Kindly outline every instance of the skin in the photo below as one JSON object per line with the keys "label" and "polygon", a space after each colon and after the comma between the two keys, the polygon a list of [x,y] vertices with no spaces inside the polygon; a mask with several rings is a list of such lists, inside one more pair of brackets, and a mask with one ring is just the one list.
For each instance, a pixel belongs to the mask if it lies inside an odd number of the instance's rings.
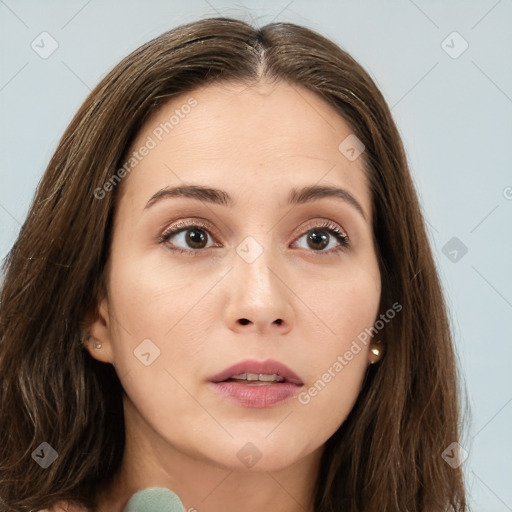
{"label": "skin", "polygon": [[[187,511],[212,512],[231,510],[312,511],[313,488],[325,441],[340,427],[357,400],[368,364],[377,360],[368,343],[307,405],[292,398],[266,409],[245,408],[212,391],[207,379],[243,359],[277,359],[299,374],[307,391],[377,318],[382,283],[372,236],[372,203],[361,157],[350,162],[337,147],[353,131],[333,108],[308,90],[280,82],[251,85],[215,84],[171,100],[151,116],[137,136],[132,149],[140,148],[160,123],[165,121],[192,96],[198,103],[140,162],[120,185],[107,278],[107,291],[90,326],[92,344],[88,347],[94,358],[114,365],[126,392],[124,403],[127,441],[122,467],[116,480],[100,500],[100,511],[121,510],[133,493],[147,487],[167,487],[179,495]],[[225,190],[235,201],[233,208],[188,198],[165,198],[145,208],[151,196],[164,187],[186,184],[205,185]],[[362,206],[368,221],[347,201],[327,197],[304,205],[287,205],[289,189],[308,185],[334,185],[348,190]],[[193,249],[186,240],[187,229],[163,244],[158,239],[167,227],[179,220],[208,222],[203,248]],[[350,248],[333,253],[340,243],[330,234],[328,248],[308,244],[308,234],[325,221],[331,221],[350,237]],[[264,252],[250,264],[237,254],[236,247],[249,235],[259,243]],[[161,354],[147,367],[133,353],[143,339],[151,339]],[[251,469],[242,464],[236,453],[249,442],[256,446],[262,456]],[[172,252],[172,244],[191,253]]]}

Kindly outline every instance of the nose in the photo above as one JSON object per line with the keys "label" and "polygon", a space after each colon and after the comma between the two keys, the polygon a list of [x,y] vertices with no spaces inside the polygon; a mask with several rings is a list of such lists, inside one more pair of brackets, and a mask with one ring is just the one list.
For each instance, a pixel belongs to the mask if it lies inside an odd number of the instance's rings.
{"label": "nose", "polygon": [[259,335],[283,335],[291,330],[293,322],[293,310],[291,302],[293,293],[286,283],[287,280],[275,260],[271,261],[267,255],[270,251],[265,250],[255,261],[249,262],[235,254],[234,267],[231,272],[229,293],[227,306],[225,310],[225,322],[231,330],[242,333],[255,333]]}

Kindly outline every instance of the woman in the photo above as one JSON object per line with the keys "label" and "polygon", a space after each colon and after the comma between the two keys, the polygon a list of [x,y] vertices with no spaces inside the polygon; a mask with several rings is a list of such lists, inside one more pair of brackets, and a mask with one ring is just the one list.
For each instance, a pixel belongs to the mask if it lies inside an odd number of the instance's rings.
{"label": "woman", "polygon": [[460,465],[447,463],[442,453],[459,439],[459,411],[456,368],[446,309],[418,201],[400,138],[384,98],[366,72],[343,50],[315,32],[293,24],[273,23],[258,30],[241,21],[218,17],[181,26],[140,47],[116,66],[88,97],[66,131],[39,186],[32,208],[6,261],[0,316],[0,509],[5,510],[122,510],[135,492],[152,487],[170,489],[179,496],[186,510],[313,511],[467,511]]}

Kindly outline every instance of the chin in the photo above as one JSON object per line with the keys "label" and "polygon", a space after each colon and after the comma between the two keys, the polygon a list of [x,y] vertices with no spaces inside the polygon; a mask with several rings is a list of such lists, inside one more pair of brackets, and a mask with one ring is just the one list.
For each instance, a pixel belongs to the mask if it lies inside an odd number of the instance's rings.
{"label": "chin", "polygon": [[[278,437],[273,441],[263,438],[257,438],[253,437],[246,437],[243,441],[236,440],[231,444],[230,448],[216,454],[213,459],[215,463],[230,471],[243,472],[276,472],[286,469],[300,461],[301,458],[306,456],[310,452],[302,453],[304,446],[300,442],[296,441],[288,446]],[[298,450],[300,446],[302,450]]]}

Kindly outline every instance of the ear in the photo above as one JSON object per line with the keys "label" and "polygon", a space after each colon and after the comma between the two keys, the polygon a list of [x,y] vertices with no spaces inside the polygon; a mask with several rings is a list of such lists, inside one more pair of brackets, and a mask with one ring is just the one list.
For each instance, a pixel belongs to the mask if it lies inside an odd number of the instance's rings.
{"label": "ear", "polygon": [[376,363],[381,360],[382,357],[384,352],[384,345],[380,341],[376,341],[370,344],[370,348],[368,352],[368,360],[369,364],[373,364]]}
{"label": "ear", "polygon": [[99,303],[94,313],[88,316],[86,323],[86,334],[84,344],[92,357],[102,362],[113,363],[113,354],[111,338],[110,323],[108,304],[108,299],[104,298]]}

